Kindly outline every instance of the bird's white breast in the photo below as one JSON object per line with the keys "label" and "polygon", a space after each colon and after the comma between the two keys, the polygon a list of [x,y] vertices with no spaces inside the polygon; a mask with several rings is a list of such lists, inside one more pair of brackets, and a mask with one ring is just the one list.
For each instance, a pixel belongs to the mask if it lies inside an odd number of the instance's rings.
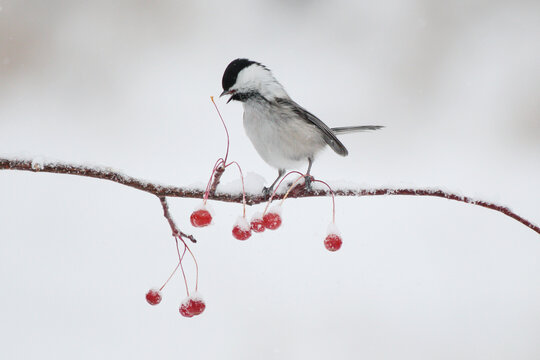
{"label": "bird's white breast", "polygon": [[319,130],[314,126],[299,118],[292,112],[259,100],[249,100],[244,103],[244,111],[243,124],[247,135],[263,160],[273,167],[280,169],[287,169],[296,168],[300,162],[306,162],[308,157],[313,158],[326,144]]}

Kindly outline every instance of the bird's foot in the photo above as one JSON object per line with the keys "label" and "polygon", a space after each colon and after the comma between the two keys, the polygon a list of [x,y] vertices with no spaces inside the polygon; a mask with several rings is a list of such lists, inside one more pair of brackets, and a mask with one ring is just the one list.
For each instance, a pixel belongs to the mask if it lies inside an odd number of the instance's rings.
{"label": "bird's foot", "polygon": [[267,198],[273,193],[273,186],[269,186],[271,187],[263,187],[263,188],[262,192],[264,197]]}
{"label": "bird's foot", "polygon": [[314,180],[314,177],[310,175],[305,175],[304,179],[305,179],[304,185],[304,189],[309,192],[312,191],[312,184]]}

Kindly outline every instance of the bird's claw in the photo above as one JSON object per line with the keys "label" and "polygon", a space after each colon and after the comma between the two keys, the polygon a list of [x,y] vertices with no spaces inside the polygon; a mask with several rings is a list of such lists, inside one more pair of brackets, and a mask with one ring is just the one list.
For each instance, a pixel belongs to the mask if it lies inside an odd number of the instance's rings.
{"label": "bird's claw", "polygon": [[270,187],[263,187],[263,188],[262,192],[264,197],[269,197],[273,192],[273,188],[272,186]]}
{"label": "bird's claw", "polygon": [[310,175],[305,175],[304,180],[305,178],[304,187],[306,191],[312,191],[312,184],[315,178]]}

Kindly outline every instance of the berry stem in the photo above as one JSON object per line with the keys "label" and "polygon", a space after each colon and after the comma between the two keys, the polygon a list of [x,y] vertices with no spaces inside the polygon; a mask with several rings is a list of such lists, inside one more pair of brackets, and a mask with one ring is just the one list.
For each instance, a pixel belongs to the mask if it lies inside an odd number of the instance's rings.
{"label": "berry stem", "polygon": [[263,212],[263,217],[266,213],[275,195],[281,184],[289,175],[293,174],[297,174],[301,176],[305,176],[305,175],[297,171],[290,171],[289,173],[285,174],[281,180],[279,181],[274,190],[269,200],[268,201],[264,211]]}
{"label": "berry stem", "polygon": [[226,153],[223,161],[224,161],[225,164],[227,161],[228,155],[229,153],[230,141],[228,129],[222,116],[219,110],[219,109],[214,101],[214,97],[212,96],[211,95],[211,100],[214,106],[223,125],[226,133],[227,141]]}
{"label": "berry stem", "polygon": [[242,186],[243,200],[243,216],[245,219],[246,215],[246,196],[245,187],[244,178],[242,170],[240,166],[236,161],[232,161],[232,162],[224,166],[227,167],[233,164],[237,165],[237,167],[240,173]]}
{"label": "berry stem", "polygon": [[285,194],[283,198],[280,203],[280,207],[281,206],[289,194],[290,192],[300,180],[304,178],[304,177],[303,173],[298,179],[293,182]]}
{"label": "berry stem", "polygon": [[214,166],[210,177],[206,187],[203,199],[203,203],[205,206],[208,199],[210,191],[212,185],[212,181],[216,172],[220,165],[224,166],[224,160],[221,158],[219,158],[216,162]]}
{"label": "berry stem", "polygon": [[[198,291],[199,270],[198,263],[195,256],[194,255],[191,250],[185,243],[183,240],[182,240],[187,249],[188,253],[189,252],[193,259],[196,267],[196,278],[195,291]],[[188,295],[189,297],[189,292]]]}
{"label": "berry stem", "polygon": [[336,214],[335,207],[335,194],[333,190],[329,185],[329,184],[324,181],[320,180],[314,179],[315,182],[319,182],[327,186],[331,194],[332,198],[332,204],[333,208],[332,213],[332,223],[335,224],[335,212]]}
{"label": "berry stem", "polygon": [[175,240],[177,252],[180,260],[179,263],[182,273],[186,289],[187,296],[189,297],[189,290],[187,280],[184,269],[182,264],[182,260],[183,256],[180,255],[179,247],[178,243],[178,239],[180,239],[182,242],[185,248],[184,251],[185,253],[185,249],[188,249],[189,251],[189,248],[182,238],[180,237],[175,237]]}
{"label": "berry stem", "polygon": [[175,268],[170,275],[163,285],[159,288],[159,291],[163,291],[162,290],[167,284],[173,276],[177,270],[179,268],[185,254],[186,250],[187,247],[186,247],[183,252],[181,257],[179,257],[179,261]]}

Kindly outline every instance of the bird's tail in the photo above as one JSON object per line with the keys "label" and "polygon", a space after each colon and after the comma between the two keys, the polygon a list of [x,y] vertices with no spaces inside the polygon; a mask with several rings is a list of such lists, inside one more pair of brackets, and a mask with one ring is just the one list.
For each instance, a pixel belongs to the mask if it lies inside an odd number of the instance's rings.
{"label": "bird's tail", "polygon": [[367,126],[359,126],[339,127],[331,128],[332,132],[337,135],[345,134],[349,133],[377,130],[385,127],[383,126],[365,125]]}

